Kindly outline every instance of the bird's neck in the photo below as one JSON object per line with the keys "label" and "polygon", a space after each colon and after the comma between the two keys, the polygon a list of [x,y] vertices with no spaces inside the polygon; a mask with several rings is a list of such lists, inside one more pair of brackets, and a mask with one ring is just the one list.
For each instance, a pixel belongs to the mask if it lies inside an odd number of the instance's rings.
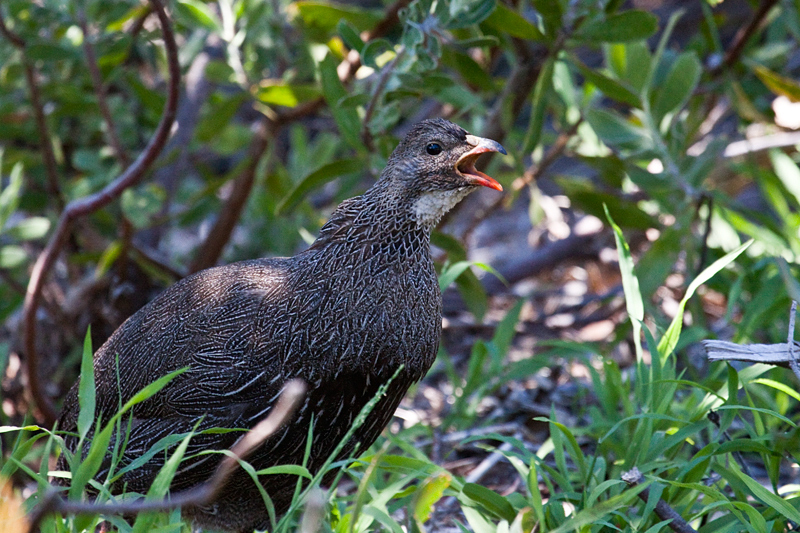
{"label": "bird's neck", "polygon": [[344,202],[334,211],[329,220],[323,227],[312,248],[319,250],[333,246],[340,248],[352,248],[354,254],[367,247],[378,253],[388,253],[392,256],[396,256],[395,251],[401,250],[403,255],[429,255],[430,236],[434,225],[434,220],[425,220],[421,224],[414,209],[414,204],[392,190],[376,191],[380,184],[376,185],[362,196],[352,198]]}

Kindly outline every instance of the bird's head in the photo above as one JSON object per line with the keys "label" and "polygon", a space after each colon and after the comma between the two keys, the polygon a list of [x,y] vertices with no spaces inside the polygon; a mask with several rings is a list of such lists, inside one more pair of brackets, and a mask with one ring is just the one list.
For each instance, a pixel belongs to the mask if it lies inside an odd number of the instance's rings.
{"label": "bird's head", "polygon": [[381,180],[397,188],[404,200],[409,203],[419,226],[434,226],[444,214],[469,193],[481,186],[502,191],[502,186],[494,179],[476,169],[475,162],[482,153],[492,152],[507,153],[498,142],[469,134],[459,126],[443,119],[431,119],[416,124],[396,148],[389,159]]}

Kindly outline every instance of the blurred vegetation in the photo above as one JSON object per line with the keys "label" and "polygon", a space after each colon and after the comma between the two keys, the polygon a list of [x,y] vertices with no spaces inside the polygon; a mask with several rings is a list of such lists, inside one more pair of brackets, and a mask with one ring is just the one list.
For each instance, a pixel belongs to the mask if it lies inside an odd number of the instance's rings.
{"label": "blurred vegetation", "polygon": [[[800,525],[798,405],[797,379],[787,370],[759,365],[735,367],[696,358],[699,339],[721,338],[741,343],[786,341],[790,300],[800,300],[800,4],[795,0],[700,2],[589,0],[442,0],[335,2],[324,0],[169,0],[167,10],[179,49],[181,96],[171,137],[141,179],[104,206],[73,217],[40,283],[41,296],[28,320],[22,305],[36,263],[65,211],[108,186],[143,152],[163,115],[169,79],[164,37],[153,4],[138,0],[4,0],[0,5],[0,296],[2,392],[2,479],[10,479],[19,497],[0,500],[5,517],[42,499],[62,440],[47,429],[47,401],[58,402],[92,352],[81,348],[89,325],[95,348],[129,315],[180,276],[224,261],[295,253],[308,243],[337,203],[368,188],[410,123],[440,115],[502,143],[510,155],[492,158],[487,171],[507,188],[503,199],[476,193],[449,215],[434,238],[444,287],[454,282],[461,298],[446,299],[446,311],[469,310],[474,330],[463,353],[446,341],[430,377],[445,399],[435,422],[401,424],[343,472],[343,490],[326,492],[320,524],[306,512],[304,531],[545,531],[678,531],[653,512],[659,497],[699,531],[787,531]],[[529,248],[544,250],[552,262],[524,272],[495,268],[510,284],[499,289],[492,267],[475,255],[476,233],[522,212],[530,224],[501,254],[524,257]],[[460,446],[493,450],[511,468],[506,484],[448,469],[434,444],[462,431]],[[176,511],[128,523],[116,516],[46,517],[44,531],[92,531],[102,518],[121,531],[189,531]],[[550,414],[484,409],[518,391],[530,392],[547,376],[573,384],[573,398],[536,396]],[[574,327],[549,327],[541,293],[560,295],[576,266],[590,275],[578,304],[556,299],[557,312],[574,315]],[[92,462],[73,461],[73,499],[90,483],[108,501],[108,484],[92,480]],[[307,506],[301,494],[293,511],[272,529],[294,530]],[[22,331],[33,331],[39,370],[31,377]],[[600,338],[582,338],[580,329],[601,322],[614,326]],[[474,428],[511,421],[520,431],[480,433]],[[619,477],[637,466],[646,483],[629,488]],[[165,493],[171,473],[167,469],[150,497]],[[183,434],[168,445],[180,461]],[[533,352],[520,338],[537,339]]]}

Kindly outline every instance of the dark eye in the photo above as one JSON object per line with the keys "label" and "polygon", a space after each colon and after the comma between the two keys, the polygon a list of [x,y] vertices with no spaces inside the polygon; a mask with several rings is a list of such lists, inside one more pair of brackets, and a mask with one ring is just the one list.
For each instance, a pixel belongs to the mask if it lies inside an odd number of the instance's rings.
{"label": "dark eye", "polygon": [[426,152],[430,155],[435,155],[433,156],[440,154],[442,150],[441,146],[437,143],[429,143],[426,147]]}

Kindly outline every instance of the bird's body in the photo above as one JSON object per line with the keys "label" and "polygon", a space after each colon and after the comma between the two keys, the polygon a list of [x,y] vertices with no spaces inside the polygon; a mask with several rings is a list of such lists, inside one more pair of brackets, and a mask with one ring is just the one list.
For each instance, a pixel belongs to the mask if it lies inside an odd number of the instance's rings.
{"label": "bird's body", "polygon": [[[255,468],[302,463],[311,419],[315,421],[308,470],[316,472],[340,442],[363,407],[402,366],[386,393],[339,455],[345,457],[372,444],[388,422],[409,386],[420,379],[434,362],[441,328],[441,296],[429,249],[431,229],[440,215],[441,195],[462,198],[475,184],[425,190],[420,164],[401,151],[410,135],[394,153],[381,179],[364,195],[342,202],[311,247],[295,257],[246,261],[203,271],[179,281],[125,322],[96,353],[94,362],[97,406],[106,420],[140,389],[168,373],[188,366],[159,393],[132,409],[130,431],[120,468],[146,453],[161,438],[194,430],[202,432],[193,437],[172,485],[173,491],[189,488],[206,480],[220,460],[221,454],[194,455],[206,449],[228,450],[243,433],[202,433],[206,428],[251,428],[269,413],[287,380],[299,377],[307,383],[308,394],[290,423],[273,435],[247,459]],[[264,501],[247,473],[239,469],[211,506],[183,510],[197,525],[228,531],[249,531],[269,525]],[[464,140],[466,132],[446,121],[427,121],[417,126],[423,147],[434,142],[448,146],[464,143],[466,147],[448,165],[474,171],[473,161],[481,151],[499,151],[494,146],[480,150]],[[119,488],[145,493],[164,462],[164,451],[123,475]],[[289,508],[297,478],[287,474],[261,478],[279,516]],[[75,432],[78,412],[77,384],[66,397],[59,428]],[[475,171],[474,180],[492,179]],[[69,438],[66,444],[74,449],[78,439]]]}

